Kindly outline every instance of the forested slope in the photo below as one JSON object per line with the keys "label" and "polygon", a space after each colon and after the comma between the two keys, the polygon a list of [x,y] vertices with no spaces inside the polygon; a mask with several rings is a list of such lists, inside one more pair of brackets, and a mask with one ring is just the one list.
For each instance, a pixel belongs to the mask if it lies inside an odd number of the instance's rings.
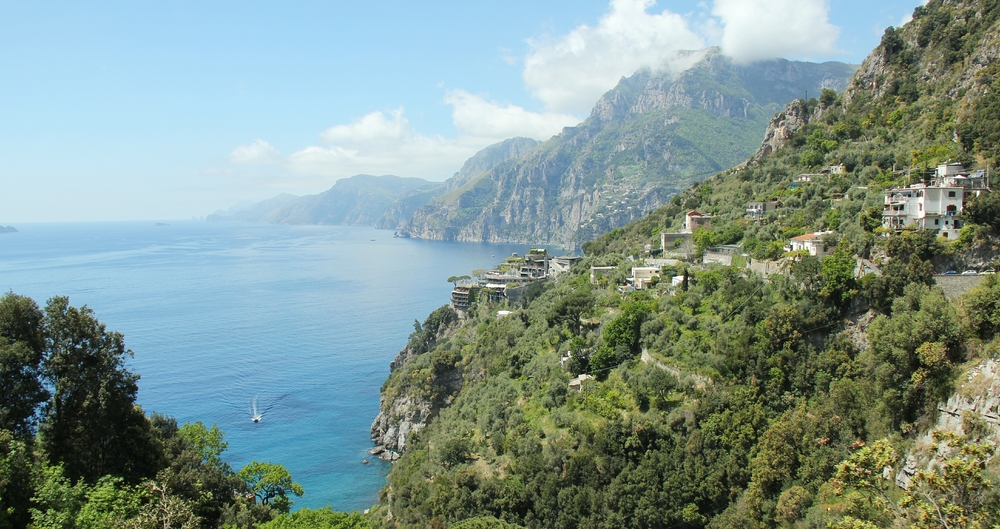
{"label": "forested slope", "polygon": [[[825,92],[816,100],[795,102],[772,122],[767,147],[744,168],[723,172],[681,193],[666,207],[584,245],[586,258],[558,281],[538,284],[515,307],[476,304],[465,322],[395,370],[383,394],[421,396],[441,404],[429,425],[406,441],[407,450],[393,468],[377,517],[390,527],[445,527],[467,518],[492,516],[523,527],[750,528],[799,527],[992,527],[1000,523],[997,447],[1000,441],[996,404],[1000,398],[1000,283],[993,274],[963,298],[951,303],[934,283],[934,272],[968,264],[996,267],[999,200],[990,192],[969,204],[959,240],[943,240],[923,231],[889,232],[881,228],[882,190],[921,181],[935,164],[951,160],[985,170],[996,163],[995,74],[1000,3],[991,0],[931,1],[902,29],[890,29],[843,94]],[[659,246],[659,232],[679,229],[682,215],[692,208],[714,215],[712,228],[695,234],[699,251],[720,244],[741,244],[753,260],[779,259],[790,236],[827,229],[833,254],[822,261],[807,257],[789,262],[789,272],[764,279],[743,268],[681,265],[663,271],[686,278],[676,288],[662,281],[652,292],[620,293],[616,288],[648,245]],[[780,209],[759,223],[743,218],[747,201],[780,200]],[[589,282],[590,265],[617,266],[598,286]],[[857,259],[873,260],[882,273],[854,276]],[[578,393],[568,388],[569,379],[580,372],[595,375]],[[799,179],[834,164],[844,164],[845,173]],[[462,388],[440,382],[462,376]],[[956,408],[945,401],[983,404]],[[499,319],[497,309],[514,311]]]}

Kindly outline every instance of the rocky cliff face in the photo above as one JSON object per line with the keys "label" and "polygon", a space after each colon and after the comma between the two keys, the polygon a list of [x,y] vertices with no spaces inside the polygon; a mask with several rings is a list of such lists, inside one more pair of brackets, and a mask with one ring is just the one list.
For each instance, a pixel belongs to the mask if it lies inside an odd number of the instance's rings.
{"label": "rocky cliff face", "polygon": [[382,389],[380,400],[380,411],[371,425],[371,437],[376,446],[370,452],[387,461],[395,461],[405,449],[408,437],[414,433],[421,431],[436,414],[441,407],[450,404],[451,397],[461,389],[463,382],[463,373],[460,367],[453,366],[435,371],[433,384],[438,390],[430,394],[407,374],[415,360],[434,348],[437,343],[450,337],[461,326],[457,313],[447,307],[434,312],[422,329],[415,334],[390,364],[390,377]]}
{"label": "rocky cliff face", "polygon": [[793,135],[804,127],[810,121],[810,115],[803,101],[795,101],[787,105],[784,111],[777,114],[773,117],[765,133],[763,142],[753,157],[752,161],[760,160],[781,148],[791,139]]}
{"label": "rocky cliff face", "polygon": [[409,236],[426,239],[562,245],[567,248],[644,216],[649,211],[665,204],[676,192],[708,176],[748,159],[759,145],[769,119],[781,106],[808,90],[818,94],[822,88],[843,88],[854,68],[840,63],[817,64],[774,61],[739,67],[714,49],[698,52],[696,65],[676,78],[643,71],[623,80],[597,102],[590,117],[581,125],[570,128],[521,157],[502,162],[483,174],[455,183],[451,191],[416,211],[404,230]]}

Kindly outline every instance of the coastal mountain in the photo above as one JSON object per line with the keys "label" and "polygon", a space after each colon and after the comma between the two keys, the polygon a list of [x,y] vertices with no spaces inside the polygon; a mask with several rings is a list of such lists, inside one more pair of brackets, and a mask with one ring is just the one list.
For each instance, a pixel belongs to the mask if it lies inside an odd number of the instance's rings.
{"label": "coastal mountain", "polygon": [[391,205],[401,198],[432,191],[443,186],[441,183],[430,182],[419,178],[407,178],[390,175],[380,176],[356,175],[338,181],[328,190],[322,193],[299,197],[285,194],[257,203],[228,215],[213,214],[207,217],[208,221],[227,221],[260,222],[275,224],[365,225],[373,225]]}
{"label": "coastal mountain", "polygon": [[839,62],[819,64],[778,60],[738,66],[714,48],[692,53],[698,59],[694,66],[677,76],[641,71],[623,80],[597,102],[589,118],[579,126],[571,127],[520,158],[500,163],[485,173],[451,185],[451,190],[415,212],[404,232],[411,237],[445,240],[555,244],[572,247],[601,233],[642,217],[645,213],[665,204],[673,195],[693,183],[747,160],[758,146],[771,116],[789,101],[810,91],[817,95],[823,88],[842,89],[855,68]]}
{"label": "coastal mountain", "polygon": [[[961,210],[950,216],[962,222],[958,238],[943,238],[933,229],[882,226],[886,192],[912,185],[932,185],[935,165],[989,177],[998,161],[1000,130],[1000,3],[993,0],[929,0],[903,28],[890,28],[841,95],[829,89],[790,103],[772,119],[752,161],[693,184],[655,211],[583,245],[585,257],[557,279],[532,283],[517,302],[495,303],[480,295],[462,315],[445,306],[432,313],[393,362],[371,437],[393,463],[382,506],[372,512],[385,527],[661,528],[760,529],[835,527],[997,527],[1000,522],[1000,421],[996,412],[1000,403],[1000,278],[1000,196],[969,181],[941,185],[969,188]],[[624,282],[692,208],[711,215],[711,226],[694,233],[694,258],[648,263],[662,276],[634,293]],[[822,259],[783,249],[793,238],[820,232],[829,255]],[[699,255],[720,244],[738,250],[730,265],[701,262]],[[753,219],[746,212],[751,202],[776,204],[777,210]],[[785,264],[766,278],[752,265],[780,260]]]}
{"label": "coastal mountain", "polygon": [[269,199],[255,203],[240,204],[227,210],[221,210],[207,216],[205,220],[212,221],[230,221],[257,222],[269,213],[301,197],[287,193],[283,193]]}
{"label": "coastal mountain", "polygon": [[540,143],[532,138],[518,137],[505,140],[489,146],[483,149],[466,161],[461,169],[445,182],[444,186],[422,190],[418,190],[398,199],[387,209],[375,224],[375,228],[388,229],[404,228],[417,209],[427,204],[437,197],[462,185],[474,178],[491,169],[498,164],[507,160],[519,158]]}
{"label": "coastal mountain", "polygon": [[405,226],[416,210],[443,194],[482,174],[503,161],[519,157],[539,144],[536,140],[518,137],[505,140],[484,148],[472,157],[445,183],[389,175],[383,176],[359,175],[339,180],[328,191],[315,195],[297,196],[284,193],[273,198],[256,203],[240,205],[208,216],[208,221],[260,222],[278,224],[371,225],[383,229],[395,229]]}

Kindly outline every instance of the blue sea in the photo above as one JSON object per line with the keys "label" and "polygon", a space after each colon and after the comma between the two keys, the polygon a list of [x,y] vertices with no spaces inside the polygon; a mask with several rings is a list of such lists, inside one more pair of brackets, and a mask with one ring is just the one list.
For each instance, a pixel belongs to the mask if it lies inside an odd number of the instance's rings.
{"label": "blue sea", "polygon": [[[165,227],[149,222],[18,224],[19,233],[0,234],[0,290],[33,297],[41,306],[51,296],[66,295],[73,306],[88,305],[109,329],[121,332],[134,355],[129,368],[141,375],[138,401],[146,411],[175,416],[180,423],[198,420],[221,427],[229,444],[225,458],[236,470],[253,459],[284,464],[306,492],[294,506],[358,511],[375,504],[389,467],[366,453],[371,446],[368,429],[379,408],[379,389],[388,374],[388,365],[413,331],[413,321],[448,302],[451,286],[445,279],[491,266],[510,253],[527,251],[525,246],[438,242],[392,238],[392,232],[368,227],[284,226],[170,220]],[[258,424],[250,421],[253,403],[263,418]]]}

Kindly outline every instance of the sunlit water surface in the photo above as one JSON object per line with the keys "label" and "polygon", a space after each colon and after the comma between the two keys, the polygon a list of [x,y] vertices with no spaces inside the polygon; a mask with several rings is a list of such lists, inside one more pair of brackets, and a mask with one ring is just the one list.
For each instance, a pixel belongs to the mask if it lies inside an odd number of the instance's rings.
{"label": "sunlit water surface", "polygon": [[[433,242],[392,238],[392,232],[365,227],[282,226],[173,221],[167,227],[144,223],[20,224],[18,233],[0,234],[0,289],[35,298],[41,306],[51,296],[68,295],[73,306],[88,305],[109,328],[123,333],[135,356],[129,367],[141,374],[139,401],[145,410],[172,415],[182,422],[200,420],[223,428],[230,446],[225,459],[237,469],[253,459],[284,464],[307,493],[294,506],[361,510],[375,503],[389,466],[368,455],[370,423],[379,410],[379,387],[388,374],[388,364],[413,330],[413,321],[449,301],[448,277],[491,266],[512,252],[524,252],[523,246]],[[253,400],[262,420],[251,422]]]}

